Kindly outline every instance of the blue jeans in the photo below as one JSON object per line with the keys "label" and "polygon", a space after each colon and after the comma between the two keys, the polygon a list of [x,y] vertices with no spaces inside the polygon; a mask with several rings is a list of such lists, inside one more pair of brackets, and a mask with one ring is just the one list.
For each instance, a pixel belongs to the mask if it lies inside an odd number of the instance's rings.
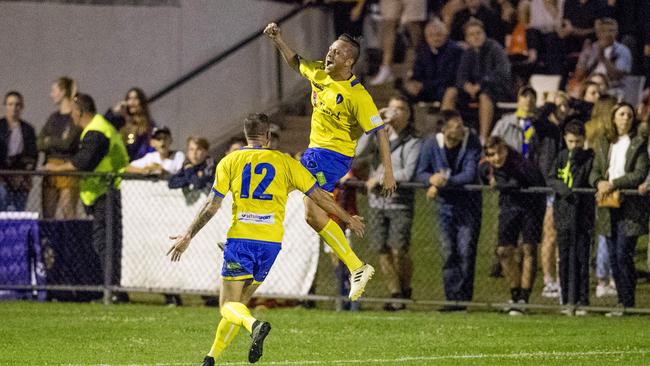
{"label": "blue jeans", "polygon": [[24,191],[18,190],[14,191],[11,190],[7,191],[6,206],[6,210],[15,211],[25,211],[26,206],[29,193]]}
{"label": "blue jeans", "polygon": [[6,211],[7,209],[7,203],[8,197],[7,199],[8,194],[6,188],[4,184],[0,183],[0,211]]}
{"label": "blue jeans", "polygon": [[606,236],[602,235],[598,235],[597,238],[596,270],[596,275],[597,279],[602,280],[608,280],[611,276],[610,259]]}
{"label": "blue jeans", "polygon": [[475,271],[476,251],[480,230],[480,218],[474,217],[474,213],[456,211],[451,209],[439,207],[439,224],[441,235],[441,254],[443,262],[443,280],[446,299],[452,301],[471,301],[473,296],[473,286]]}
{"label": "blue jeans", "polygon": [[611,221],[611,236],[607,238],[610,256],[610,261],[612,272],[617,288],[619,303],[626,307],[633,307],[635,303],[636,271],[634,261],[635,249],[638,236],[626,236],[624,230],[624,219],[622,213],[619,209],[610,209]]}

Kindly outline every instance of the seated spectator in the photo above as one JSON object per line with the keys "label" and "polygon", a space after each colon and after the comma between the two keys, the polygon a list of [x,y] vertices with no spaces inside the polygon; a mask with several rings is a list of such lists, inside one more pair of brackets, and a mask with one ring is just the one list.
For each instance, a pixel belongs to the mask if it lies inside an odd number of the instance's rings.
{"label": "seated spectator", "polygon": [[595,27],[597,40],[591,44],[587,44],[580,54],[575,72],[575,78],[579,81],[581,81],[593,73],[600,73],[605,75],[613,88],[620,87],[623,77],[631,72],[632,66],[632,56],[630,50],[624,45],[616,41],[618,33],[618,25],[615,19],[609,18],[603,18],[598,21]]}
{"label": "seated spectator", "polygon": [[269,147],[270,149],[277,150],[279,149],[280,139],[280,134],[276,132],[270,132]]}
{"label": "seated spectator", "polygon": [[141,158],[146,154],[153,151],[149,143],[150,136],[156,124],[151,117],[146,96],[140,88],[131,88],[127,93],[125,99],[112,108],[105,113],[105,118],[111,122],[121,134],[126,145],[130,161],[133,161]]}
{"label": "seated spectator", "polygon": [[526,42],[528,50],[528,62],[535,64],[538,72],[556,75],[565,75],[564,62],[560,61],[564,58],[562,46],[557,31],[561,26],[561,19],[562,3],[559,1],[535,0],[522,0],[519,4],[519,11],[528,15],[529,19],[526,32]]}
{"label": "seated spectator", "polygon": [[464,29],[466,23],[471,19],[477,19],[483,23],[485,32],[488,37],[497,41],[502,45],[504,45],[505,32],[501,28],[500,16],[487,6],[483,4],[481,0],[464,0],[465,8],[457,12],[453,17],[450,29],[450,39],[459,42],[466,42],[466,35]]}
{"label": "seated spectator", "polygon": [[402,20],[409,33],[410,39],[413,46],[419,45],[422,39],[422,24],[427,18],[427,0],[379,0],[382,20],[380,32],[382,48],[382,62],[379,71],[375,77],[369,81],[369,85],[374,86],[392,82],[395,78],[391,68],[392,66],[394,54],[397,28]]}
{"label": "seated spectator", "polygon": [[234,151],[238,150],[247,145],[246,141],[243,137],[237,136],[230,138],[228,142],[227,149],[223,155],[227,155]]}
{"label": "seated spectator", "polygon": [[[591,243],[593,235],[595,202],[592,194],[578,194],[573,192],[573,188],[589,188],[589,177],[594,155],[592,149],[584,149],[585,135],[585,129],[582,122],[575,120],[568,123],[564,130],[564,138],[566,146],[559,154],[554,164],[554,168],[549,177],[548,181],[555,193],[555,197],[553,205],[554,223],[557,234],[557,243],[559,251],[559,274],[561,293],[561,304],[568,305],[589,306],[589,264]],[[575,311],[569,308],[566,314],[571,315],[586,315],[586,311],[582,308]]]}
{"label": "seated spectator", "polygon": [[334,28],[334,34],[338,36],[345,33],[355,37],[359,37],[363,36],[363,25],[366,12],[366,4],[367,0],[334,0],[325,2],[328,7],[332,10],[332,17]]}
{"label": "seated spectator", "polygon": [[[527,304],[534,283],[536,271],[536,258],[537,246],[541,240],[542,228],[546,199],[544,194],[529,193],[519,192],[523,188],[541,186],[545,184],[544,177],[535,165],[516,151],[508,146],[504,140],[496,136],[491,136],[487,141],[484,147],[485,155],[485,162],[481,163],[479,169],[481,181],[499,191],[498,246],[497,251],[505,277],[511,292],[511,302],[517,304]],[[509,310],[509,315],[523,315],[523,309],[514,307]],[[520,234],[524,240],[521,246],[521,262],[519,258],[517,245]]]}
{"label": "seated spectator", "polygon": [[[595,159],[589,179],[591,186],[597,188],[596,199],[599,203],[596,227],[597,233],[606,236],[612,271],[618,293],[618,299],[620,307],[635,307],[636,274],[634,262],[635,249],[638,237],[648,233],[648,216],[650,209],[646,198],[633,195],[615,198],[615,191],[625,189],[636,189],[646,178],[648,174],[649,160],[647,148],[647,137],[637,133],[637,123],[633,106],[621,102],[614,107],[612,115],[610,132],[605,135],[606,140],[599,144],[599,148],[595,153]],[[621,316],[625,314],[621,309],[607,314],[611,316]],[[612,204],[603,204],[608,198]]]}
{"label": "seated spectator", "polygon": [[[442,132],[429,138],[423,143],[417,168],[416,180],[429,186],[427,198],[436,200],[438,204],[438,227],[440,227],[443,263],[442,272],[446,301],[471,301],[473,297],[473,290],[476,255],[481,223],[481,191],[461,192],[448,189],[478,183],[477,169],[481,153],[480,139],[465,127],[459,113],[455,111],[442,111],[443,124]],[[464,307],[448,306],[442,310],[464,310]]]}
{"label": "seated spectator", "polygon": [[185,156],[183,152],[171,150],[171,145],[173,141],[170,130],[166,127],[162,127],[154,130],[151,136],[151,144],[155,151],[148,153],[141,158],[130,163],[126,171],[132,173],[167,176],[175,174],[182,169]]}
{"label": "seated spectator", "polygon": [[478,101],[479,107],[479,137],[484,141],[489,135],[492,126],[495,103],[502,100],[507,100],[511,94],[511,73],[509,60],[502,47],[492,39],[487,39],[482,21],[472,19],[465,24],[465,34],[466,40],[470,47],[462,55],[458,69],[455,87],[448,88],[443,98],[442,109],[456,109],[456,104],[460,103],[463,108],[472,101]]}
{"label": "seated spectator", "polygon": [[428,102],[441,101],[447,88],[454,86],[458,66],[463,50],[453,41],[448,40],[448,31],[444,23],[437,18],[433,18],[425,27],[425,43],[421,43],[417,50],[414,66],[404,86],[407,94],[415,102],[423,101]]}
{"label": "seated spectator", "polygon": [[[0,169],[15,170],[35,170],[38,155],[35,131],[31,124],[21,119],[24,102],[23,96],[18,91],[10,91],[4,96],[5,116],[0,121]],[[0,201],[0,211],[25,211],[28,196],[32,185],[31,176],[7,176],[0,178],[0,195],[5,197],[4,201]]]}
{"label": "seated spectator", "polygon": [[597,84],[599,88],[599,93],[601,96],[606,95],[609,93],[610,86],[610,82],[606,74],[598,72],[594,72],[589,76],[587,80],[589,81]]}
{"label": "seated spectator", "polygon": [[[76,94],[76,88],[75,81],[67,77],[61,77],[51,85],[50,96],[59,109],[51,114],[39,134],[37,143],[39,151],[45,153],[45,164],[54,165],[62,165],[69,161],[77,151],[82,129],[74,124],[70,115],[72,108],[72,96]],[[78,178],[71,176],[47,176],[43,178],[42,193],[42,201],[43,217],[47,219],[62,219],[69,220],[75,218],[79,196]]]}
{"label": "seated spectator", "polygon": [[[585,41],[593,37],[596,20],[606,16],[610,15],[606,0],[565,0],[562,15],[562,23],[558,32],[559,37],[563,40],[563,44],[564,54],[569,56],[580,52]],[[570,66],[568,70],[574,69]]]}
{"label": "seated spectator", "polygon": [[182,169],[170,177],[168,184],[170,189],[176,189],[181,188],[191,190],[196,190],[209,191],[213,183],[216,165],[212,159],[208,157],[209,145],[207,139],[196,137],[190,137],[187,141],[187,145],[186,160]]}
{"label": "seated spectator", "polygon": [[[378,142],[373,140],[361,155],[369,156],[372,161],[366,186],[369,196],[368,231],[372,236],[373,249],[379,253],[380,268],[385,277],[391,297],[407,299],[411,298],[411,280],[413,273],[412,261],[408,253],[410,244],[410,235],[414,211],[414,190],[409,188],[400,188],[390,197],[384,197],[378,192],[385,173],[381,162]],[[387,108],[380,109],[380,114],[387,125],[390,143],[393,173],[397,182],[409,182],[414,175],[422,141],[417,136],[413,124],[413,113],[407,99],[402,96],[391,97]],[[383,310],[391,311],[405,309],[403,304],[386,303]]]}

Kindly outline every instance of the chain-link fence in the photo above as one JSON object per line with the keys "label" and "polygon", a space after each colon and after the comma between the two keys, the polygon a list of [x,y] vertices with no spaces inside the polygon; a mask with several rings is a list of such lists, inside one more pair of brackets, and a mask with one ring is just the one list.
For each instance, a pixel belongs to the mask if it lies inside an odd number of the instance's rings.
{"label": "chain-link fence", "polygon": [[[459,198],[462,208],[427,199],[421,185],[405,184],[400,187],[412,194],[412,207],[397,208],[378,205],[374,197],[366,194],[361,182],[346,184],[345,204],[349,210],[356,205],[359,214],[366,218],[367,228],[365,238],[351,237],[353,247],[361,259],[375,265],[377,272],[362,301],[364,307],[397,310],[404,304],[413,309],[443,306],[454,311],[468,306],[501,309],[509,306],[513,286],[531,290],[527,307],[557,309],[561,304],[557,241],[568,237],[554,234],[548,188],[530,188],[519,192],[530,203],[525,209],[507,214],[499,208],[499,192],[473,185],[447,194]],[[122,180],[120,191],[109,190],[101,208],[88,211],[78,208],[74,218],[43,218],[42,181],[52,174],[30,173],[32,187],[26,202],[26,212],[0,212],[0,298],[29,298],[82,301],[104,298],[108,303],[112,295],[133,292],[215,295],[219,289],[222,258],[218,243],[224,242],[231,218],[231,200],[227,196],[220,211],[195,239],[179,263],[171,263],[165,255],[172,243],[168,236],[183,233],[198,211],[207,192],[169,189],[165,180],[127,176]],[[294,191],[287,204],[283,248],[269,276],[258,292],[258,296],[270,298],[335,301],[339,308],[360,306],[347,303],[346,270],[323,247],[318,236],[305,222],[302,195]],[[570,299],[572,303],[597,311],[612,308],[619,303],[608,271],[609,259],[602,255],[603,239],[580,223],[575,229],[587,229],[588,270],[581,273],[573,264],[569,269],[571,278],[589,276],[588,298]],[[632,254],[636,264],[636,311],[650,310],[650,291],[646,263],[647,236],[641,236]],[[510,262],[504,269],[503,243],[512,246]],[[512,267],[521,278],[517,285],[513,285]],[[71,173],[65,175],[76,180],[89,174]],[[580,195],[593,196],[594,190],[581,190]],[[648,201],[627,190],[627,196]],[[1,172],[4,180],[17,173]],[[532,252],[524,250],[526,244],[534,244]],[[527,243],[535,240],[535,231],[539,231],[538,243]],[[581,255],[571,249],[569,258]],[[107,185],[115,176],[104,176]],[[608,286],[608,291],[595,290],[600,286]],[[560,249],[575,246],[560,243]],[[541,212],[533,208],[541,203]]]}

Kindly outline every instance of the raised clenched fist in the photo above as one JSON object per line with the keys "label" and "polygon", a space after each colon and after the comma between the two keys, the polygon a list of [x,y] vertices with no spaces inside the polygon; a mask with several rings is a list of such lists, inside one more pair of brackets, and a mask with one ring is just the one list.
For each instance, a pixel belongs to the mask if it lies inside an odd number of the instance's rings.
{"label": "raised clenched fist", "polygon": [[279,26],[275,23],[269,23],[266,27],[263,32],[266,35],[271,39],[274,39],[280,35],[280,30]]}

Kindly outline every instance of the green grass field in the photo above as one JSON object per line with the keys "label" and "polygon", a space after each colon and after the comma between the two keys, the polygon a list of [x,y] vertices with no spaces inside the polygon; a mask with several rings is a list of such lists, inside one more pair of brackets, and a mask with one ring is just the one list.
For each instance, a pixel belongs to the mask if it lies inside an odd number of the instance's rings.
{"label": "green grass field", "polygon": [[[650,365],[650,352],[647,335],[650,324],[650,317],[638,316],[611,318],[596,315],[584,317],[566,317],[548,314],[537,314],[514,318],[496,313],[477,312],[448,314],[424,311],[391,313],[364,311],[357,313],[339,313],[323,310],[295,309],[254,311],[254,315],[271,322],[274,327],[265,345],[265,353],[258,365],[560,365]],[[105,306],[97,304],[7,302],[0,304],[2,323],[0,330],[0,365],[198,365],[211,344],[218,314],[216,309],[196,306],[173,308],[148,304]],[[243,329],[220,361],[225,365],[246,365],[250,339]]]}

